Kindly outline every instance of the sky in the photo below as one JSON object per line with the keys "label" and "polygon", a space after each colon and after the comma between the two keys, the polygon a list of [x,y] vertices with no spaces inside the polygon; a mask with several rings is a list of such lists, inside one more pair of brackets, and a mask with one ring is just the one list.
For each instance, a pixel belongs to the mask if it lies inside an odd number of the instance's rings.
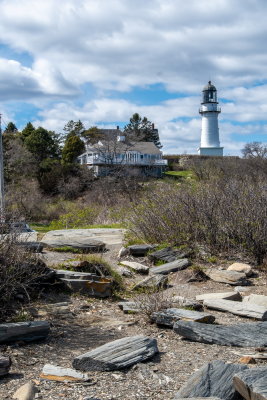
{"label": "sky", "polygon": [[201,100],[202,89],[209,80],[216,86],[222,112],[219,117],[220,139],[225,155],[239,155],[245,143],[256,141],[267,143],[267,0],[261,0],[87,0],[0,0],[0,111],[2,115],[2,127],[12,120],[20,130],[30,121],[35,125],[60,132],[69,120],[81,120],[87,128],[94,126],[112,128],[119,125],[122,130],[134,112],[146,117],[158,127],[164,154],[196,154],[200,143],[201,127],[201,118],[198,112]]}

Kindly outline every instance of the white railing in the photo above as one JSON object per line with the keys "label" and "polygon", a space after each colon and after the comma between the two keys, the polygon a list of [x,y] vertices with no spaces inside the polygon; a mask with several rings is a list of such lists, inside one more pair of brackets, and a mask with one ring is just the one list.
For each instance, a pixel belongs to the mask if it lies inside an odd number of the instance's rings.
{"label": "white railing", "polygon": [[138,160],[131,159],[127,160],[127,159],[116,158],[112,159],[113,158],[97,157],[99,158],[91,157],[87,157],[87,159],[85,163],[82,159],[82,164],[95,165],[100,165],[104,164],[109,165],[148,165],[146,166],[153,165],[162,166],[167,165],[168,161],[163,159],[136,159]]}

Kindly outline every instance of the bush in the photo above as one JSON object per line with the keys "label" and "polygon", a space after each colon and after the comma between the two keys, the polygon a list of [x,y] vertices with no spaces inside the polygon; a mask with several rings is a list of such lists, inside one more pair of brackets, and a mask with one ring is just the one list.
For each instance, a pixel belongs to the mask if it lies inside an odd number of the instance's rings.
{"label": "bush", "polygon": [[87,207],[81,208],[75,207],[73,211],[63,214],[57,220],[53,220],[50,225],[51,230],[56,229],[64,229],[81,228],[86,227],[94,223],[97,217],[100,212],[100,209],[96,207]]}
{"label": "bush", "polygon": [[185,185],[175,187],[171,185],[158,188],[156,192],[147,195],[142,201],[132,212],[130,219],[132,223],[132,231],[140,238],[147,242],[154,243],[166,242],[172,245],[179,245],[187,243],[194,245],[202,244],[209,247],[213,251],[234,251],[252,255],[258,263],[262,262],[267,252],[267,189],[266,180],[262,177],[257,179],[245,176],[241,179],[232,178],[224,179],[213,179],[207,182],[195,183],[191,186]]}

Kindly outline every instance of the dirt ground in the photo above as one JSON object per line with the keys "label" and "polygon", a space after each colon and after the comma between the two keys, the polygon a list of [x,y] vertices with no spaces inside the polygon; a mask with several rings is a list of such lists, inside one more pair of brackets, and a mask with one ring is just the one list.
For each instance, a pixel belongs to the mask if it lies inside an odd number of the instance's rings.
{"label": "dirt ground", "polygon": [[[0,380],[0,399],[11,399],[16,389],[32,379],[39,389],[38,399],[94,400],[137,399],[173,399],[175,394],[181,386],[193,372],[208,362],[217,359],[230,362],[237,362],[242,355],[252,353],[256,349],[228,347],[191,342],[182,339],[170,329],[160,328],[148,321],[145,315],[133,314],[127,315],[120,310],[117,304],[118,300],[109,299],[105,300],[94,299],[63,293],[48,294],[40,301],[31,305],[28,310],[36,319],[49,319],[51,326],[51,333],[46,340],[30,344],[16,343],[8,346],[4,345],[0,346],[0,351],[5,355],[10,355],[13,363],[10,374]],[[148,362],[136,365],[124,371],[104,372],[89,372],[91,380],[85,383],[63,383],[41,380],[39,376],[43,367],[47,363],[70,368],[74,357],[110,341],[120,338],[140,334],[157,339],[159,354]],[[171,275],[170,280],[171,287],[166,291],[166,296],[174,294],[192,298],[198,294],[219,291],[233,291],[231,286],[210,281],[187,283],[189,272],[185,270]],[[262,273],[251,279],[252,284],[249,288],[248,293],[266,294],[267,276]],[[216,318],[216,322],[220,324],[231,324],[239,322],[251,322],[251,320],[220,312],[209,310]],[[116,264],[117,247],[106,255],[111,263]],[[47,311],[46,304],[49,300],[50,304],[62,302],[68,303],[62,309],[53,306]],[[258,366],[265,363],[257,361]],[[61,263],[64,255],[59,256]],[[46,257],[53,259],[53,254]],[[142,280],[142,275],[135,279]]]}

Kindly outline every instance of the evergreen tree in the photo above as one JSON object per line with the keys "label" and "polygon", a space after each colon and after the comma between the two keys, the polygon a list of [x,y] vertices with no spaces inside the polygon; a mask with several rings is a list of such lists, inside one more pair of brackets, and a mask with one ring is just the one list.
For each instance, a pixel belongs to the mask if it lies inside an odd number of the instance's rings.
{"label": "evergreen tree", "polygon": [[18,130],[16,126],[13,122],[9,122],[6,127],[4,131],[4,134],[14,134],[18,132]]}
{"label": "evergreen tree", "polygon": [[76,122],[72,120],[71,120],[64,126],[63,130],[65,131],[65,135],[67,136],[70,134],[74,134],[78,136],[83,136],[85,129],[85,128],[82,122],[79,120]]}
{"label": "evergreen tree", "polygon": [[124,130],[125,136],[132,140],[149,142],[153,142],[158,148],[162,148],[159,137],[158,130],[154,128],[154,125],[147,118],[147,117],[142,118],[138,113],[135,113],[130,119],[130,123],[125,126]]}
{"label": "evergreen tree", "polygon": [[98,143],[99,140],[103,139],[103,133],[100,132],[102,131],[95,126],[92,127],[84,131],[83,136],[90,144],[94,144]]}
{"label": "evergreen tree", "polygon": [[24,140],[29,136],[35,131],[35,129],[31,122],[28,122],[24,129],[21,132],[21,136],[23,141]]}
{"label": "evergreen tree", "polygon": [[41,161],[47,158],[59,158],[60,153],[58,136],[53,131],[49,131],[41,127],[36,128],[38,129],[33,129],[31,133],[25,137],[24,143],[26,147],[33,155],[36,160]]}
{"label": "evergreen tree", "polygon": [[64,146],[62,150],[62,160],[64,164],[68,164],[73,163],[75,162],[77,157],[85,150],[85,146],[84,143],[77,134],[71,133],[67,136]]}

